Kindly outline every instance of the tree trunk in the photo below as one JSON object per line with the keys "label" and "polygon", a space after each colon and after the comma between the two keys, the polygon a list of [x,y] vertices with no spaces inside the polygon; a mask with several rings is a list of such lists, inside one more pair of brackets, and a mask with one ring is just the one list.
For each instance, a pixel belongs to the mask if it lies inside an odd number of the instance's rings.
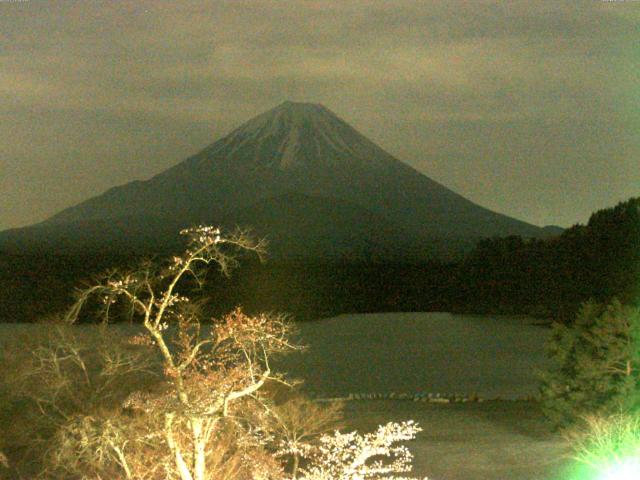
{"label": "tree trunk", "polygon": [[293,479],[295,480],[297,477],[297,473],[299,466],[299,456],[296,452],[293,457],[292,476]]}
{"label": "tree trunk", "polygon": [[207,440],[203,430],[203,420],[199,418],[191,418],[190,421],[192,430],[194,454],[193,463],[194,480],[206,480],[206,461],[205,457],[206,441]]}
{"label": "tree trunk", "polygon": [[169,447],[174,456],[175,465],[181,480],[194,480],[194,479],[183,457],[179,447],[176,444],[173,434],[172,428],[173,424],[174,414],[167,414],[165,418],[165,429],[166,439]]}

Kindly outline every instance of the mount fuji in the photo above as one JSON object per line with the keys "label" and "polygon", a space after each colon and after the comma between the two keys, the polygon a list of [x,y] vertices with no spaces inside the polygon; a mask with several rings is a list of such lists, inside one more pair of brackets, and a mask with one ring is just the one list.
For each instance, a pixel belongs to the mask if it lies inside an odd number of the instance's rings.
{"label": "mount fuji", "polygon": [[271,253],[278,256],[378,258],[431,255],[446,244],[492,236],[519,235],[526,237],[549,237],[549,230],[488,210],[470,201],[393,157],[321,104],[286,102],[254,118],[193,156],[145,181],[136,181],[114,188],[67,209],[36,225],[0,232],[0,249],[9,251],[37,249],[63,252],[92,248],[157,250],[173,246],[180,228],[195,224],[220,224],[231,228],[236,225],[252,227],[256,234],[269,238]]}

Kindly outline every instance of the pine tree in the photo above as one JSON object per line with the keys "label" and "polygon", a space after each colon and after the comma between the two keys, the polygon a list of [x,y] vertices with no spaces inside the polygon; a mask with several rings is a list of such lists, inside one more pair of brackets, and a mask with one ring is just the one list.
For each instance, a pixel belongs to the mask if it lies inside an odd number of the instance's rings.
{"label": "pine tree", "polygon": [[551,365],[541,376],[541,393],[543,410],[558,427],[568,426],[585,415],[627,412],[640,404],[640,309],[615,300],[607,305],[590,302],[584,303],[573,325],[555,324],[547,352]]}

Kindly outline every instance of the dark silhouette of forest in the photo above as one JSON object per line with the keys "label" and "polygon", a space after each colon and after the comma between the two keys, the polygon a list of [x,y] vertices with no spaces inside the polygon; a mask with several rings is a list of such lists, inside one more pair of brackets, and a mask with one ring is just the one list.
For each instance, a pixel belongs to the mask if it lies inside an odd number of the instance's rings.
{"label": "dark silhouette of forest", "polygon": [[454,305],[469,311],[478,312],[525,313],[544,316],[553,316],[566,319],[573,317],[580,304],[589,299],[605,303],[616,297],[623,303],[637,302],[640,297],[640,198],[633,198],[614,207],[601,210],[593,214],[586,225],[576,225],[564,231],[559,237],[543,240],[533,239],[525,240],[519,237],[494,238],[480,241],[459,266],[455,292],[458,296],[451,299]]}
{"label": "dark silhouette of forest", "polygon": [[[640,198],[634,198],[594,213],[586,225],[575,225],[556,237],[544,239],[526,239],[516,236],[483,239],[459,261],[432,261],[416,263],[393,263],[340,260],[326,261],[275,261],[263,263],[252,260],[244,261],[230,278],[223,278],[215,271],[211,271],[204,294],[210,298],[211,314],[219,314],[241,304],[248,312],[261,311],[287,312],[299,320],[309,320],[342,313],[395,311],[447,311],[477,313],[525,314],[566,321],[572,318],[581,303],[589,299],[604,303],[617,296],[623,303],[635,303],[640,299]],[[105,269],[126,266],[140,259],[138,255],[117,255],[106,251],[88,255],[0,254],[0,321],[36,321],[44,316],[64,310],[72,302],[73,289]]]}

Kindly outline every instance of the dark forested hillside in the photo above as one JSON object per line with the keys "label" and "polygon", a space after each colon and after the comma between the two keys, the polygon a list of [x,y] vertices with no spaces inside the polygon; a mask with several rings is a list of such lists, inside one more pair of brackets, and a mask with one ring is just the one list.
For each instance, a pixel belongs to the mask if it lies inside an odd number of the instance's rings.
{"label": "dark forested hillside", "polygon": [[626,303],[637,301],[640,297],[640,198],[633,198],[614,207],[601,210],[593,214],[586,225],[574,225],[558,237],[543,240],[535,239],[525,240],[516,236],[482,240],[459,266],[456,295],[452,302],[464,310],[478,312],[502,312],[535,313],[570,318],[579,304],[591,298],[603,302],[615,297]]}
{"label": "dark forested hillside", "polygon": [[[616,296],[626,304],[640,299],[640,198],[635,198],[593,214],[586,225],[575,225],[556,237],[547,239],[524,239],[518,236],[483,239],[460,261],[399,262],[356,260],[307,261],[303,259],[287,261],[273,260],[263,264],[245,260],[229,279],[211,271],[205,293],[211,299],[212,313],[219,313],[240,304],[250,311],[286,311],[301,320],[349,312],[400,311],[461,311],[477,313],[496,313],[531,314],[570,320],[580,304],[590,298],[604,302]],[[0,321],[33,321],[50,312],[63,309],[70,303],[74,286],[109,267],[124,266],[139,260],[141,256],[127,256],[103,253],[87,255],[20,255],[0,254]]]}
{"label": "dark forested hillside", "polygon": [[[241,304],[248,312],[273,311],[289,313],[297,320],[306,320],[348,312],[415,311],[444,311],[449,309],[448,299],[453,286],[455,265],[436,262],[411,264],[403,263],[336,262],[273,261],[262,263],[246,260],[228,278],[213,270],[209,272],[202,294],[209,299],[209,313],[216,315],[226,312]],[[108,268],[127,265],[139,261],[142,257],[109,257],[95,258],[75,256],[50,256],[40,255],[24,257],[8,256],[0,257],[0,279],[4,287],[0,290],[0,321],[11,322],[37,321],[47,314],[62,311],[71,304],[75,287]]]}

